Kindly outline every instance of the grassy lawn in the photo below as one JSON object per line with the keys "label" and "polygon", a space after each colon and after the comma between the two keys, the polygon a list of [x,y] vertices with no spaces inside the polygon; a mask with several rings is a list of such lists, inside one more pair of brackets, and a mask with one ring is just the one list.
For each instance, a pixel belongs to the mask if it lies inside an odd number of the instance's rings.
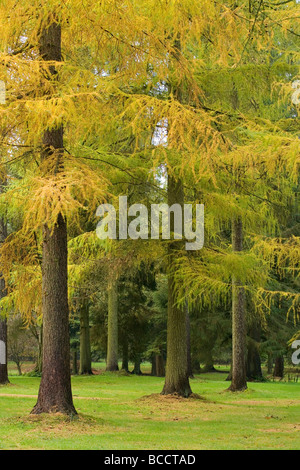
{"label": "grassy lawn", "polygon": [[79,449],[130,450],[139,449],[162,450],[232,449],[300,449],[300,383],[284,383],[280,382],[250,383],[249,390],[243,393],[233,394],[225,391],[228,385],[225,374],[215,373],[198,376],[191,381],[193,392],[200,395],[203,399],[182,399],[171,397],[163,397],[159,395],[163,385],[163,379],[149,376],[135,376],[104,372],[90,377],[72,377],[74,401],[79,415],[78,419],[71,419],[60,415],[44,416],[30,416],[30,412],[35,403],[39,385],[39,378],[11,375],[11,385],[0,386],[0,449]]}

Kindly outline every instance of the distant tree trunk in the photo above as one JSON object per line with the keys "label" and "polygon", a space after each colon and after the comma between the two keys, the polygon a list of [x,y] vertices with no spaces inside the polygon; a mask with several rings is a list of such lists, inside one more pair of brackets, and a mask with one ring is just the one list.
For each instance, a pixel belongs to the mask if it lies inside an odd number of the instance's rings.
{"label": "distant tree trunk", "polygon": [[[187,366],[187,340],[186,313],[184,308],[180,308],[176,303],[176,290],[172,268],[174,268],[174,263],[179,242],[173,242],[168,244],[169,265],[168,282],[168,309],[167,342],[167,355],[166,374],[165,383],[161,394],[177,394],[184,397],[188,397],[192,392],[190,387]],[[170,207],[177,202],[182,206],[184,201],[182,180],[177,181],[169,174],[168,181],[168,203]],[[171,233],[174,233],[174,214],[171,212],[170,223]]]}
{"label": "distant tree trunk", "polygon": [[115,371],[119,370],[118,363],[118,286],[117,281],[113,280],[111,285],[108,289],[108,328],[107,351],[107,364],[106,371]]}
{"label": "distant tree trunk", "polygon": [[142,375],[141,367],[141,358],[139,354],[138,353],[135,357],[134,366],[134,368],[132,372],[130,373],[137,375]]}
{"label": "distant tree trunk", "polygon": [[91,352],[90,334],[89,315],[89,304],[88,300],[85,300],[80,308],[80,366],[79,375],[92,375]]}
{"label": "distant tree trunk", "polygon": [[154,354],[152,354],[151,361],[151,376],[156,376],[156,355]]}
{"label": "distant tree trunk", "polygon": [[214,368],[214,364],[213,357],[211,349],[209,349],[206,351],[205,358],[205,363],[203,369],[202,367],[202,372],[205,373],[210,372],[214,372],[217,370]]}
{"label": "distant tree trunk", "polygon": [[[42,285],[43,335],[43,369],[37,403],[32,411],[33,414],[60,412],[66,414],[76,414],[73,402],[71,387],[70,354],[69,321],[68,295],[67,244],[67,228],[66,221],[63,216],[59,213],[55,226],[51,229],[45,224],[43,228]],[[40,43],[40,53],[43,61],[61,61],[61,27],[56,21],[52,20],[49,26],[45,26],[41,34]],[[56,156],[58,162],[57,171],[62,169],[61,161],[63,148],[63,126],[57,128],[45,130],[43,142],[44,150],[42,156],[44,160]],[[56,74],[55,65],[50,65],[47,79],[52,80]]]}
{"label": "distant tree trunk", "polygon": [[156,372],[155,376],[156,375],[158,377],[164,377],[165,375],[165,370],[164,359],[162,355],[160,354],[155,356]]}
{"label": "distant tree trunk", "polygon": [[[0,385],[4,385],[9,383],[8,375],[7,358],[7,322],[5,318],[1,319],[1,316],[0,319],[0,372]],[[2,284],[3,279],[0,279],[0,285]],[[0,288],[2,291],[1,286]]]}
{"label": "distant tree trunk", "polygon": [[273,368],[273,354],[270,352],[268,352],[267,368],[267,372],[268,374],[272,374]]}
{"label": "distant tree trunk", "polygon": [[[246,308],[245,293],[244,289],[241,285],[240,280],[233,276],[232,283],[232,363],[232,380],[229,389],[231,391],[242,391],[247,389],[246,374],[246,339],[245,312]],[[234,218],[232,224],[232,247],[234,252],[241,252],[243,249],[243,231],[242,220],[239,218]]]}
{"label": "distant tree trunk", "polygon": [[124,338],[122,344],[122,364],[121,369],[126,371],[127,373],[129,370],[129,362],[128,355],[129,357],[128,346],[128,339],[126,334],[125,333]]}
{"label": "distant tree trunk", "polygon": [[192,361],[191,359],[192,364],[192,368],[193,374],[200,374],[201,372],[200,362],[197,358],[192,356]]}
{"label": "distant tree trunk", "polygon": [[275,357],[275,363],[273,375],[274,377],[283,378],[284,376],[284,358],[282,355]]}
{"label": "distant tree trunk", "polygon": [[18,369],[18,375],[21,376],[22,376],[21,363],[18,361],[16,361],[17,371]]}
{"label": "distant tree trunk", "polygon": [[249,336],[247,351],[247,380],[262,380],[263,376],[261,366],[261,360],[258,347],[258,344],[260,340],[260,332],[259,327],[255,326],[250,329]]}

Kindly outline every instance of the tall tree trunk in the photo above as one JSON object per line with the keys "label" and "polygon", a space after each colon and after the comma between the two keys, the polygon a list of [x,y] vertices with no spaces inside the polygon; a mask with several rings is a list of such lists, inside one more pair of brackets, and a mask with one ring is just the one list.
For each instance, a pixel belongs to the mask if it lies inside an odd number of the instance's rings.
{"label": "tall tree trunk", "polygon": [[[0,385],[4,385],[9,383],[8,375],[7,358],[7,322],[6,318],[0,318]],[[2,279],[0,282],[1,283]]]}
{"label": "tall tree trunk", "polygon": [[[187,366],[187,340],[186,313],[184,308],[179,308],[176,302],[176,291],[173,272],[174,264],[179,243],[177,242],[171,242],[168,249],[169,261],[168,286],[168,314],[167,337],[167,353],[166,376],[162,394],[177,394],[184,397],[188,397],[192,392],[190,387]],[[169,174],[168,181],[168,204],[171,206],[176,203],[183,205],[184,198],[183,193],[183,186],[181,180],[177,181]],[[170,222],[171,233],[174,233],[174,214],[171,213]]]}
{"label": "tall tree trunk", "polygon": [[284,376],[284,357],[281,355],[280,355],[275,358],[275,363],[273,375],[275,377],[283,378]]}
{"label": "tall tree trunk", "polygon": [[[232,284],[232,380],[229,389],[231,391],[242,391],[247,389],[246,374],[246,334],[245,315],[246,305],[245,292],[243,287],[241,287],[241,282],[233,275]],[[243,249],[243,231],[242,220],[239,218],[234,218],[232,224],[232,247],[234,252],[241,252]]]}
{"label": "tall tree trunk", "polygon": [[[43,369],[37,403],[32,411],[33,414],[59,412],[66,414],[76,414],[73,402],[71,387],[70,354],[69,321],[67,264],[67,228],[66,221],[60,213],[55,226],[51,229],[45,223],[43,230],[42,277],[43,338]],[[43,29],[40,40],[40,53],[43,61],[61,61],[61,26],[52,20],[48,27]],[[42,159],[52,158],[54,153],[59,161],[63,150],[63,127],[45,130],[43,142],[44,150]],[[56,74],[55,65],[51,65],[48,79],[52,81]]]}
{"label": "tall tree trunk", "polygon": [[[0,310],[0,384],[8,384],[9,382],[8,376],[7,353],[7,322],[6,318],[2,316]],[[3,218],[0,218],[0,241],[1,245],[5,240],[7,236],[7,227],[5,222]],[[7,293],[4,279],[0,275],[0,299],[4,298]]]}
{"label": "tall tree trunk", "polygon": [[155,360],[156,368],[155,366],[156,372],[155,376],[156,375],[158,377],[164,377],[165,375],[165,370],[164,359],[162,355],[160,353],[159,355],[155,355]]}
{"label": "tall tree trunk", "polygon": [[156,355],[154,354],[152,354],[151,363],[151,376],[156,376]]}
{"label": "tall tree trunk", "polygon": [[85,300],[82,305],[80,309],[80,372],[79,370],[80,375],[87,375],[92,374],[91,353],[90,333],[89,316],[89,304],[88,300]]}
{"label": "tall tree trunk", "polygon": [[107,351],[107,364],[106,371],[115,371],[119,370],[118,363],[118,282],[114,279],[108,289],[108,328]]}
{"label": "tall tree trunk", "polygon": [[138,375],[142,375],[141,367],[141,359],[140,354],[136,354],[134,362],[134,370],[133,368],[132,374]]}

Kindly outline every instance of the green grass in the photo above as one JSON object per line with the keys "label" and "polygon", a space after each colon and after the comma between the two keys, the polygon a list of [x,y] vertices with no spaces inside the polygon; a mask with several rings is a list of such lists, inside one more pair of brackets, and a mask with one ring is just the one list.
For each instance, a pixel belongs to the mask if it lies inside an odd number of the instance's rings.
{"label": "green grass", "polygon": [[229,449],[300,449],[300,383],[283,383],[279,382],[251,383],[247,392],[235,394],[225,391],[229,384],[225,380],[226,374],[215,373],[198,376],[191,381],[193,392],[202,396],[204,400],[163,397],[159,395],[163,385],[163,379],[147,376],[122,375],[117,373],[103,373],[89,377],[72,377],[74,402],[79,415],[78,420],[58,415],[31,416],[30,412],[35,403],[39,385],[39,378],[11,376],[11,384],[0,388],[0,449],[103,449],[107,450],[138,449],[164,450]]}

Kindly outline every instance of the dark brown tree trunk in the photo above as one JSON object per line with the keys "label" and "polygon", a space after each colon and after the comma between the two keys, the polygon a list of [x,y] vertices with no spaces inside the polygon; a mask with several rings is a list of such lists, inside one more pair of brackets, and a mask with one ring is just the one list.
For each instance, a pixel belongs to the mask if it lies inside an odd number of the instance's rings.
{"label": "dark brown tree trunk", "polygon": [[111,285],[108,289],[108,328],[107,351],[107,364],[106,371],[119,371],[118,362],[118,284],[115,279],[111,284]]}
{"label": "dark brown tree trunk", "polygon": [[[231,391],[242,391],[247,389],[246,374],[246,326],[245,311],[246,307],[245,292],[241,284],[240,280],[233,276],[232,283],[232,380],[229,389]],[[239,218],[234,218],[232,225],[232,247],[234,252],[241,252],[243,249],[243,231],[242,220]]]}
{"label": "dark brown tree trunk", "polygon": [[164,377],[165,375],[165,368],[164,359],[162,355],[160,354],[155,356],[156,372],[155,376],[156,375],[158,377]]}
{"label": "dark brown tree trunk", "polygon": [[151,363],[151,376],[156,376],[156,355],[154,354],[152,354]]}
{"label": "dark brown tree trunk", "polygon": [[80,375],[92,375],[91,347],[90,338],[89,312],[89,303],[86,299],[80,309],[80,372],[79,370]]}
{"label": "dark brown tree trunk", "polygon": [[142,375],[141,367],[141,358],[139,354],[137,354],[135,358],[134,364],[134,368],[132,372],[130,373],[137,375]]}
{"label": "dark brown tree trunk", "polygon": [[273,375],[274,377],[283,378],[284,376],[284,358],[282,355],[275,357],[275,363]]}
{"label": "dark brown tree trunk", "polygon": [[[43,335],[43,369],[37,403],[32,411],[33,414],[60,412],[66,414],[76,414],[73,402],[71,387],[70,354],[69,323],[68,292],[67,261],[67,228],[66,221],[60,213],[55,226],[51,228],[45,224],[43,228],[42,280]],[[42,31],[40,42],[40,53],[43,61],[61,61],[61,26],[52,20],[51,24]],[[63,130],[62,126],[56,129],[45,130],[43,142],[44,150],[42,157],[44,160],[56,156],[58,164],[57,172],[60,168],[63,149]],[[51,65],[47,79],[52,80],[56,73],[55,66]]]}
{"label": "dark brown tree trunk", "polygon": [[[167,354],[166,375],[165,382],[162,394],[177,394],[184,397],[190,396],[192,392],[189,381],[187,366],[187,340],[186,313],[184,308],[180,308],[177,304],[176,291],[173,270],[180,242],[171,242],[168,248],[169,261],[168,284],[168,314],[167,337]],[[169,207],[176,203],[180,204],[183,208],[184,199],[183,192],[183,186],[180,180],[176,181],[170,174],[168,180],[168,201]],[[171,212],[170,223],[171,233],[174,233],[174,214]]]}

